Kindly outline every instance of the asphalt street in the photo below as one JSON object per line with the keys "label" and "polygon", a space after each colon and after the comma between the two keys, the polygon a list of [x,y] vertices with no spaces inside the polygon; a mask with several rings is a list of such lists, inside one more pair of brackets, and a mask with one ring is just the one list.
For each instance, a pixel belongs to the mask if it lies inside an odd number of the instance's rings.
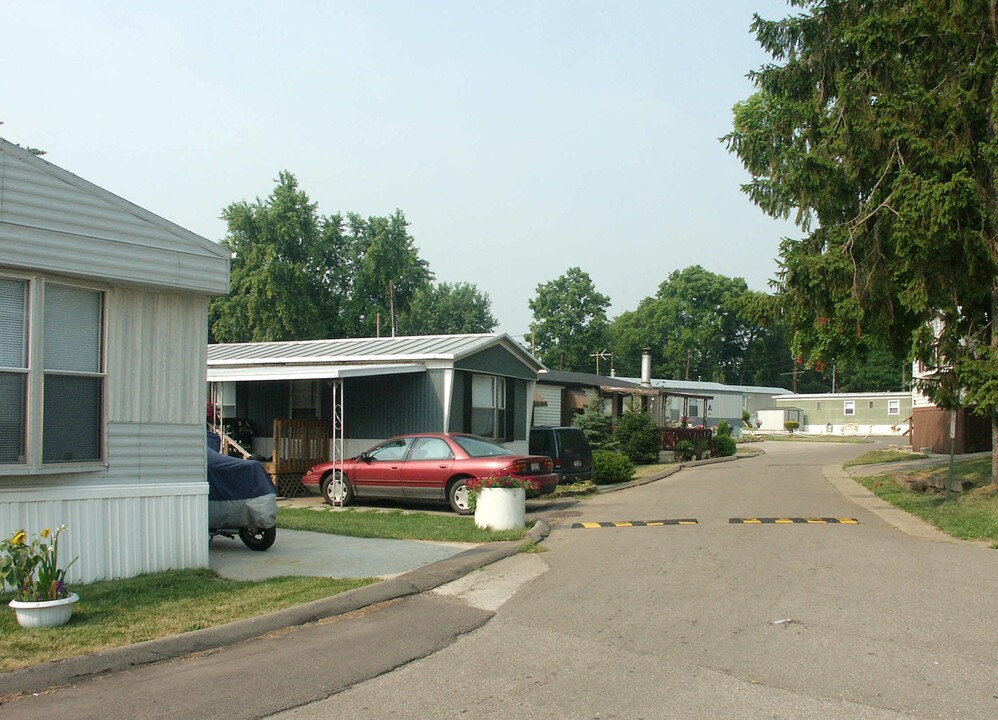
{"label": "asphalt street", "polygon": [[[226,648],[103,677],[0,705],[0,717],[155,718],[482,718],[998,718],[998,552],[985,547],[913,537],[848,499],[822,474],[822,465],[837,464],[870,448],[863,445],[767,443],[766,455],[731,463],[690,468],[659,482],[597,497],[556,514],[543,553],[513,556],[434,591],[375,606],[343,617],[280,631]],[[858,523],[731,523],[732,519],[833,518]],[[635,521],[647,523],[637,527],[572,527]],[[696,519],[697,524],[654,524],[674,519]]]}

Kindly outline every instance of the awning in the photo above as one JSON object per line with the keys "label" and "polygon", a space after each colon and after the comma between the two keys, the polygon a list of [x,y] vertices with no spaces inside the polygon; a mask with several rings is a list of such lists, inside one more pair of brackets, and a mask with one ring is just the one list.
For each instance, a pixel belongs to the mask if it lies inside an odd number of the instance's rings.
{"label": "awning", "polygon": [[547,400],[538,392],[535,391],[533,395],[533,407],[546,407],[548,404]]}
{"label": "awning", "polygon": [[586,391],[581,389],[567,388],[563,391],[563,409],[578,410],[584,410],[588,405],[590,401]]}
{"label": "awning", "polygon": [[421,364],[369,364],[335,365],[322,364],[310,365],[258,365],[247,367],[221,366],[214,367],[208,366],[207,377],[208,382],[287,380],[330,379],[401,374],[406,373],[426,372],[426,366]]}

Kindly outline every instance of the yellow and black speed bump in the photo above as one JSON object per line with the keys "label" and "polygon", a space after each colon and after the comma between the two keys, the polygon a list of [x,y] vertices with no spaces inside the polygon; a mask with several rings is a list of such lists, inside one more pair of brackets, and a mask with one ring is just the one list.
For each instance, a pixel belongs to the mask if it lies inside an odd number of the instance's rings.
{"label": "yellow and black speed bump", "polygon": [[698,523],[697,519],[665,519],[667,520],[647,521],[600,522],[587,522],[575,523],[571,526],[574,529],[618,528],[635,527],[656,527],[676,525],[694,525]]}
{"label": "yellow and black speed bump", "polygon": [[859,524],[858,520],[854,518],[836,518],[828,517],[824,518],[780,517],[769,517],[767,518],[730,518],[728,523],[737,524]]}

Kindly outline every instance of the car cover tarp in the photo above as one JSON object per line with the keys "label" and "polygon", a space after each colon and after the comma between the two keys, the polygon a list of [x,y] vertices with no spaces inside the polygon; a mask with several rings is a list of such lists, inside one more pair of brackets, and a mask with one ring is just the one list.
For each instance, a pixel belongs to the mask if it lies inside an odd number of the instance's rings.
{"label": "car cover tarp", "polygon": [[207,477],[209,485],[209,525],[210,529],[245,527],[259,529],[266,529],[275,526],[277,512],[276,491],[270,477],[259,463],[223,455],[209,448],[207,452]]}

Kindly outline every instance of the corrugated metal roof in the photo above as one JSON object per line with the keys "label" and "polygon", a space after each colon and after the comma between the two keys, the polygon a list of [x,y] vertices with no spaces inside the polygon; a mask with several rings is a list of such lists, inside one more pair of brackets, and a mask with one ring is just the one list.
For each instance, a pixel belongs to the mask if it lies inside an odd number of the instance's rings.
{"label": "corrugated metal roof", "polygon": [[207,377],[208,382],[286,380],[306,380],[377,376],[422,372],[426,371],[425,365],[406,363],[390,364],[336,365],[327,364],[312,365],[263,365],[241,366],[217,366],[208,368]]}
{"label": "corrugated metal roof", "polygon": [[613,388],[618,388],[622,390],[632,390],[637,391],[641,389],[639,384],[621,378],[585,373],[548,370],[539,374],[538,379],[539,383],[566,385],[578,385],[587,387],[608,389]]}
{"label": "corrugated metal roof", "polygon": [[[729,385],[716,382],[679,380],[653,378],[651,382],[653,386],[683,392],[709,392],[732,393],[769,394],[773,395],[788,394],[789,390],[782,388],[759,386]],[[632,382],[640,382],[640,378],[625,378]]]}
{"label": "corrugated metal roof", "polygon": [[306,341],[214,344],[208,346],[208,366],[273,364],[316,363],[389,363],[437,360],[455,361],[495,345],[500,345],[516,355],[528,366],[538,370],[544,367],[507,334],[459,334],[455,335],[417,336],[386,338],[336,339]]}

